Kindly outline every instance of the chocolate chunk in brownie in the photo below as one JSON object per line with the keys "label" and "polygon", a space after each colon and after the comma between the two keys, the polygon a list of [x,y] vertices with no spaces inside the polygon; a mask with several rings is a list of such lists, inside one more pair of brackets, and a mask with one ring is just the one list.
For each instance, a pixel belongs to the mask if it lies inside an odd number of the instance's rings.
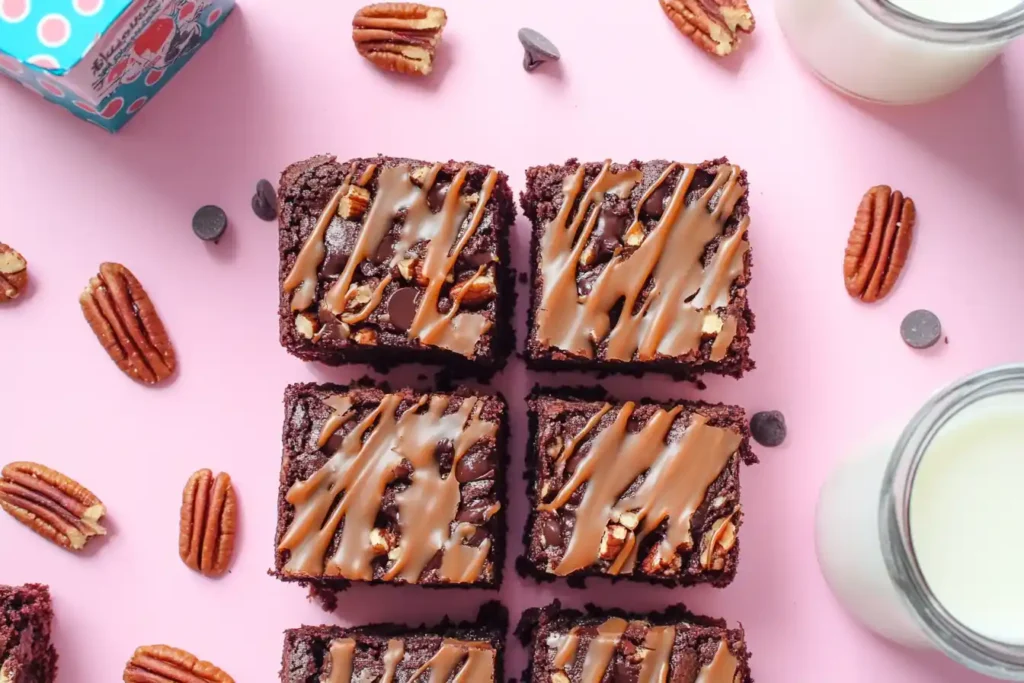
{"label": "chocolate chunk in brownie", "polygon": [[453,623],[446,619],[439,625],[414,627],[392,624],[379,624],[350,628],[334,626],[306,626],[286,631],[281,676],[281,683],[372,683],[376,681],[423,681],[444,682],[452,680],[462,683],[503,683],[503,655],[508,613],[498,602],[483,605],[475,622]]}
{"label": "chocolate chunk in brownie", "polygon": [[586,576],[601,576],[675,585],[706,583],[724,587],[734,579],[739,553],[737,533],[742,521],[739,474],[741,461],[753,461],[744,411],[740,407],[685,401],[663,403],[594,400],[569,390],[553,391],[537,390],[528,400],[530,433],[527,457],[531,509],[524,538],[526,553],[517,563],[520,573],[542,580],[565,578],[578,587]]}
{"label": "chocolate chunk in brownie", "polygon": [[382,367],[413,362],[437,364],[486,378],[502,367],[514,344],[511,322],[514,303],[513,272],[510,267],[509,232],[515,217],[514,200],[505,175],[488,166],[465,162],[437,163],[386,157],[340,161],[327,154],[290,165],[283,173],[280,185],[280,339],[288,350],[299,358],[331,364],[367,363]]}
{"label": "chocolate chunk in brownie", "polygon": [[50,640],[53,613],[48,586],[37,584],[28,584],[18,587],[0,585],[0,681],[15,683],[51,683],[55,680],[58,656]]}
{"label": "chocolate chunk in brownie", "polygon": [[631,613],[618,610],[602,610],[589,605],[585,612],[562,609],[557,601],[545,608],[527,610],[517,629],[517,634],[529,648],[529,662],[521,683],[706,683],[752,683],[743,628],[729,629],[724,621],[695,615],[676,604],[661,612]]}
{"label": "chocolate chunk in brownie", "polygon": [[348,386],[305,384],[288,386],[285,395],[284,449],[280,491],[275,574],[283,580],[311,583],[333,590],[345,589],[352,581],[379,583],[413,583],[422,585],[496,588],[500,583],[505,547],[505,490],[507,407],[503,397],[473,393],[465,389],[449,393],[423,393],[358,383]]}
{"label": "chocolate chunk in brownie", "polygon": [[749,225],[746,172],[722,159],[695,165],[675,162],[580,163],[573,159],[564,164],[529,168],[521,205],[532,223],[531,264],[532,280],[526,358],[530,367],[543,370],[582,369],[632,373],[656,371],[687,378],[710,372],[738,377],[754,366],[748,352],[755,319],[746,302],[752,262],[747,233]]}

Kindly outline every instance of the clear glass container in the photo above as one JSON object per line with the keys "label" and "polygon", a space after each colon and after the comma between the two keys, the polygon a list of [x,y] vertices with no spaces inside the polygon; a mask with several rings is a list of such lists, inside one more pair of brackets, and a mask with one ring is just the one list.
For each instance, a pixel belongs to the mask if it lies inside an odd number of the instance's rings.
{"label": "clear glass container", "polygon": [[[911,529],[912,493],[926,454],[944,428],[950,429],[951,419],[959,430],[966,417],[996,403],[1008,408],[1012,420],[1024,430],[1024,364],[994,368],[972,375],[940,391],[919,410],[897,439],[881,438],[838,466],[821,489],[816,520],[817,554],[824,577],[841,603],[866,626],[888,638],[904,645],[935,648],[971,669],[1002,680],[1024,681],[1024,642],[1012,643],[996,641],[961,622],[941,603],[925,578],[936,576],[923,569]],[[955,538],[982,561],[984,548],[972,548],[972,539]],[[1024,536],[1013,533],[1005,542],[1024,545]],[[1024,458],[1024,443],[1019,456]]]}
{"label": "clear glass container", "polygon": [[890,104],[910,104],[931,100],[961,88],[1005,49],[1009,42],[1024,32],[1024,2],[1005,12],[983,20],[964,23],[946,23],[923,18],[903,10],[888,0],[775,0],[777,15],[782,29],[793,49],[812,71],[836,89],[861,99]]}

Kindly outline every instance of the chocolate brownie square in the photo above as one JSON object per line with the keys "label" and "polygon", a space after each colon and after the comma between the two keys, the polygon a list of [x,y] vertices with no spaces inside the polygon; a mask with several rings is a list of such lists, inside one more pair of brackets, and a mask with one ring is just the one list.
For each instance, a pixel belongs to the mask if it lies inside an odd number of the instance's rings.
{"label": "chocolate brownie square", "polygon": [[604,610],[588,605],[585,612],[563,609],[557,601],[545,608],[527,610],[517,629],[517,634],[528,648],[529,663],[520,682],[525,683],[671,683],[752,683],[749,661],[743,628],[729,629],[725,621],[691,614],[678,604],[660,612],[634,613],[617,610]]}
{"label": "chocolate brownie square", "polygon": [[306,626],[286,631],[281,676],[281,683],[362,683],[421,680],[441,683],[452,680],[462,683],[504,683],[503,661],[504,643],[507,627],[507,612],[498,602],[483,605],[475,622],[453,623],[446,619],[438,625],[414,627],[392,624],[379,624],[350,628],[335,626]]}
{"label": "chocolate brownie square", "polygon": [[746,172],[722,159],[697,164],[657,161],[622,164],[569,162],[530,168],[520,202],[533,227],[531,247],[532,280],[528,335],[525,354],[529,367],[542,370],[594,370],[629,373],[662,372],[687,379],[709,372],[737,377],[755,366],[748,352],[755,319],[746,302],[752,262],[747,233],[749,225]]}
{"label": "chocolate brownie square", "polygon": [[353,581],[375,583],[411,583],[429,586],[495,588],[500,585],[505,548],[507,406],[502,396],[480,394],[464,389],[447,393],[427,393],[359,383],[347,386],[307,384],[290,385],[285,393],[284,451],[280,486],[275,575],[283,580],[304,582],[328,590],[343,590]]}
{"label": "chocolate brownie square", "polygon": [[0,585],[0,680],[4,683],[51,683],[55,680],[58,656],[50,640],[53,613],[48,586],[37,584],[28,584],[18,587]]}
{"label": "chocolate brownie square", "polygon": [[537,390],[528,398],[529,432],[527,476],[531,509],[524,538],[525,554],[517,563],[520,573],[541,580],[568,578],[571,585],[582,588],[584,577],[598,576],[674,585],[706,583],[724,587],[734,579],[739,553],[737,533],[742,521],[739,473],[741,461],[753,462],[744,410],[740,407],[689,401],[658,403],[648,400],[623,402],[586,395],[582,390]]}
{"label": "chocolate brownie square", "polygon": [[487,377],[503,366],[514,343],[511,324],[514,301],[513,272],[510,267],[509,234],[516,210],[506,176],[493,168],[469,162],[436,163],[387,157],[339,161],[325,154],[290,165],[283,173],[280,184],[280,339],[285,348],[301,359],[331,364],[368,363],[383,368],[399,363],[442,364],[453,371]]}

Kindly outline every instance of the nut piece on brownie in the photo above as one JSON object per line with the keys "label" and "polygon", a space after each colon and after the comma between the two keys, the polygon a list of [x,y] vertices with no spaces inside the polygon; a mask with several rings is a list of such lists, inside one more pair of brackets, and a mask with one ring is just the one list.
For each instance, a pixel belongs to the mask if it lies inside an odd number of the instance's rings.
{"label": "nut piece on brownie", "polygon": [[500,585],[505,543],[505,497],[504,480],[507,407],[502,397],[469,392],[427,393],[358,384],[343,386],[305,384],[289,386],[285,395],[286,420],[279,509],[275,574],[283,580],[302,582],[327,590],[343,590],[350,582],[413,583],[427,586],[454,585],[494,588]]}
{"label": "nut piece on brownie", "polygon": [[529,459],[531,509],[524,540],[526,553],[518,563],[520,572],[539,580],[567,579],[576,587],[587,576],[611,577],[671,585],[706,583],[721,587],[733,581],[738,561],[737,532],[741,522],[739,472],[741,461],[753,461],[744,413],[740,407],[683,401],[659,404],[594,400],[564,392],[538,391],[528,399],[531,430]]}
{"label": "nut piece on brownie", "polygon": [[441,364],[462,374],[488,377],[503,366],[513,345],[512,317],[513,293],[509,254],[509,234],[516,210],[506,176],[490,167],[471,163],[437,163],[382,157],[339,162],[327,155],[294,164],[284,172],[281,183],[280,254],[280,324],[282,345],[299,358],[333,364],[363,362],[385,367],[411,362]]}
{"label": "nut piece on brownie", "polygon": [[593,370],[635,373],[653,370],[687,378],[710,372],[738,377],[753,367],[748,348],[754,321],[746,299],[751,273],[746,173],[723,159],[697,164],[658,161],[623,164],[576,162],[527,169],[527,188],[520,201],[533,226],[529,328],[525,354],[529,367],[542,370]]}

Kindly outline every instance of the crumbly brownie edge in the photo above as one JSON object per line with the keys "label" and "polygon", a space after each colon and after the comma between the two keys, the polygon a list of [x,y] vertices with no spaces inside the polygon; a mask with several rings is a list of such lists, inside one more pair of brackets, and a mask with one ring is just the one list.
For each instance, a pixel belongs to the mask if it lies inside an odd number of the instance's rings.
{"label": "crumbly brownie edge", "polygon": [[[539,247],[542,236],[547,226],[537,215],[537,206],[542,200],[537,191],[537,177],[547,174],[564,177],[582,165],[587,168],[588,177],[597,173],[602,164],[597,162],[583,162],[571,157],[565,164],[552,164],[528,168],[526,172],[526,189],[520,193],[520,204],[531,223],[530,267],[530,292],[527,319],[527,333],[524,341],[523,356],[529,369],[540,371],[554,372],[565,371],[584,371],[641,376],[648,371],[668,375],[679,381],[694,380],[706,373],[739,378],[757,366],[749,355],[750,335],[755,331],[755,317],[745,296],[743,307],[738,312],[743,319],[727,356],[720,361],[701,359],[694,363],[664,357],[654,361],[625,361],[590,359],[559,351],[550,347],[540,348],[535,338],[535,315],[540,302],[542,285]],[[626,168],[647,169],[652,166],[665,166],[669,163],[658,159],[647,162],[634,160],[626,164],[612,164],[612,168],[618,171]],[[749,215],[749,187],[745,170],[740,177],[748,191],[737,205],[734,216]],[[746,254],[743,280],[750,281],[753,265],[753,247],[749,246]],[[707,170],[729,162],[726,157],[699,163],[698,168]]]}
{"label": "crumbly brownie edge", "polygon": [[[306,578],[287,575],[283,572],[284,558],[277,548],[288,526],[288,502],[284,499],[289,487],[286,463],[296,454],[291,452],[288,446],[292,432],[289,421],[291,406],[302,397],[317,394],[337,394],[363,389],[371,389],[383,392],[407,391],[419,394],[435,394],[479,397],[497,402],[501,406],[496,446],[499,466],[495,474],[495,496],[502,506],[498,522],[493,528],[492,554],[494,566],[493,580],[462,584],[450,583],[417,583],[417,587],[444,590],[498,590],[503,582],[508,532],[508,491],[507,474],[510,463],[508,444],[509,434],[509,409],[507,401],[501,393],[479,393],[466,388],[440,392],[410,388],[395,389],[386,383],[377,382],[367,376],[347,385],[312,383],[291,384],[286,387],[283,401],[285,418],[282,433],[283,454],[279,485],[277,524],[274,543],[275,565],[268,573],[281,581],[308,586],[318,592],[325,591],[330,594],[346,590],[355,582],[341,578]],[[374,580],[357,582],[361,584],[385,586],[397,586],[408,585],[401,582]]]}
{"label": "crumbly brownie edge", "polygon": [[4,666],[13,648],[23,646],[22,638],[30,637],[29,657],[14,660],[17,667],[10,665],[6,672],[15,676],[14,680],[24,680],[36,683],[52,683],[56,679],[58,655],[51,641],[51,632],[54,615],[48,586],[41,584],[27,584],[20,586],[0,586],[0,635],[10,639],[0,651],[0,667]]}
{"label": "crumbly brownie edge", "polygon": [[[333,169],[333,179],[318,184],[322,189],[314,202],[325,204],[345,173],[351,168],[366,163],[407,163],[413,165],[429,165],[430,162],[394,157],[351,159],[340,163],[334,155],[323,154],[291,164],[281,175],[278,194],[281,211],[279,217],[279,335],[282,346],[291,354],[305,361],[315,361],[328,365],[365,364],[384,371],[398,364],[419,363],[444,366],[451,377],[473,377],[486,382],[504,367],[515,345],[513,321],[515,300],[514,272],[511,266],[509,241],[517,210],[507,175],[500,171],[491,199],[495,203],[494,216],[496,250],[499,260],[496,270],[498,289],[493,326],[487,334],[490,341],[489,350],[474,360],[442,348],[411,343],[401,346],[378,345],[374,346],[352,345],[337,349],[318,347],[298,336],[294,328],[294,313],[290,307],[290,295],[283,290],[283,283],[290,271],[294,258],[308,237],[312,227],[301,228],[293,224],[292,204],[285,196],[294,185],[308,181],[308,175],[326,167]],[[479,169],[494,168],[483,164],[450,161],[444,166],[464,165]]]}
{"label": "crumbly brownie edge", "polygon": [[[489,601],[481,606],[475,620],[454,622],[446,616],[436,625],[420,624],[419,627],[393,623],[380,623],[348,628],[337,626],[306,626],[285,630],[280,677],[282,683],[307,683],[304,679],[288,678],[291,655],[299,643],[308,642],[313,646],[325,648],[333,638],[371,636],[383,639],[390,638],[408,638],[420,635],[432,635],[490,643],[496,652],[494,683],[504,683],[504,649],[509,623],[509,615],[504,605],[497,601]],[[319,670],[312,675],[319,675]]]}
{"label": "crumbly brownie edge", "polygon": [[[561,578],[546,571],[529,558],[538,505],[537,489],[540,453],[539,434],[539,416],[535,406],[537,401],[546,399],[585,403],[592,407],[599,403],[609,403],[617,406],[626,402],[609,396],[602,387],[549,387],[535,386],[527,398],[528,435],[526,447],[526,465],[523,476],[527,483],[527,496],[530,507],[522,534],[523,553],[516,558],[515,569],[520,576],[542,583],[564,580],[569,587],[580,590],[586,587],[586,579],[592,577],[614,584],[619,582],[642,583],[672,587],[707,583],[717,588],[724,588],[734,580],[740,557],[741,542],[737,539],[733,552],[734,563],[732,572],[694,578],[682,576],[676,579],[655,577],[638,574],[611,576],[592,567]],[[744,410],[738,406],[689,400],[659,401],[646,397],[632,401],[638,406],[653,405],[661,407],[680,405],[688,412],[717,413],[720,419],[737,428],[744,437],[739,450],[739,464],[755,464],[759,461],[750,446],[750,434]],[[737,475],[736,484],[737,498],[741,499],[741,481]],[[742,512],[736,518],[737,529],[742,527]]]}
{"label": "crumbly brownie edge", "polygon": [[751,654],[746,648],[745,633],[741,627],[729,629],[726,620],[694,614],[681,604],[670,605],[660,611],[643,612],[629,611],[617,608],[602,608],[590,603],[585,605],[584,610],[562,609],[560,601],[556,599],[547,606],[527,609],[521,616],[513,634],[527,650],[527,663],[518,683],[550,683],[546,681],[534,681],[534,670],[547,665],[544,650],[535,646],[543,632],[552,628],[569,627],[579,624],[581,620],[596,620],[618,617],[631,621],[643,621],[651,625],[676,625],[684,623],[694,626],[721,631],[727,640],[734,655],[740,660],[744,675],[739,683],[754,683],[749,666]]}

